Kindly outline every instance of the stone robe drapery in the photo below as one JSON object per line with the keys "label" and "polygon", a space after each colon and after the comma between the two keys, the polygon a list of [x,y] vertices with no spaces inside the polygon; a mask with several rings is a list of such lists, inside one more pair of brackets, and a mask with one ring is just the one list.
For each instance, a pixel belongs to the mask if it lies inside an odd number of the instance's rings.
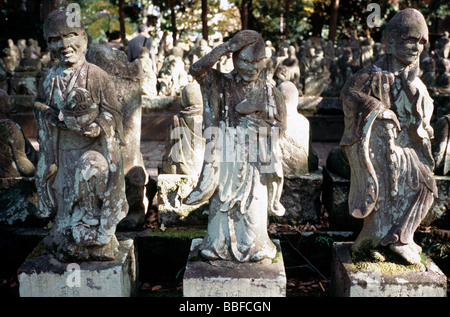
{"label": "stone robe drapery", "polygon": [[[126,199],[122,157],[120,145],[123,131],[121,110],[117,101],[113,83],[105,72],[95,65],[86,62],[70,74],[65,74],[59,65],[50,69],[40,88],[35,105],[35,115],[38,131],[38,140],[40,147],[36,176],[39,212],[44,216],[56,213],[55,223],[47,240],[48,244],[55,246],[63,258],[67,257],[85,261],[90,255],[82,249],[92,246],[97,247],[109,244],[115,237],[116,224],[127,215],[128,207]],[[73,88],[83,88],[88,91],[92,100],[99,108],[99,114],[95,121],[100,127],[100,135],[92,138],[81,135],[79,131],[73,131],[66,128],[53,126],[45,117],[49,115],[48,110],[52,109],[57,115],[65,105],[66,99]],[[96,254],[95,258],[102,259],[103,254]]]}
{"label": "stone robe drapery", "polygon": [[[240,262],[257,261],[263,258],[273,258],[276,254],[276,248],[268,236],[267,229],[268,212],[278,215],[284,214],[284,208],[279,201],[283,184],[283,178],[281,154],[276,134],[280,137],[284,134],[286,121],[286,111],[284,99],[279,91],[264,80],[257,80],[249,85],[253,85],[249,93],[244,92],[245,84],[239,79],[236,72],[225,74],[212,69],[195,79],[200,83],[203,97],[203,111],[204,136],[206,140],[204,165],[197,185],[189,196],[185,199],[185,203],[194,204],[210,199],[209,220],[208,229],[200,249],[218,258],[225,260],[236,260]],[[249,116],[258,115],[270,126],[269,137],[265,138],[249,127]],[[259,98],[256,103],[259,108],[257,112],[246,115],[240,114],[236,107],[247,98]],[[211,130],[215,132],[214,136],[210,135]]]}
{"label": "stone robe drapery", "polygon": [[[412,242],[414,231],[425,216],[437,193],[437,189],[433,175],[434,164],[431,153],[431,140],[433,133],[430,123],[433,107],[433,103],[424,84],[416,77],[411,84],[418,92],[412,97],[402,86],[400,78],[392,73],[389,57],[385,57],[376,63],[356,73],[345,85],[341,94],[345,118],[345,129],[340,145],[344,147],[351,167],[351,177],[349,197],[349,210],[352,216],[365,219],[365,223],[355,245],[367,237],[375,244],[388,245],[395,242],[407,243]],[[392,120],[380,119],[379,115],[386,110],[394,111],[396,117]],[[398,123],[400,130],[396,128]]]}

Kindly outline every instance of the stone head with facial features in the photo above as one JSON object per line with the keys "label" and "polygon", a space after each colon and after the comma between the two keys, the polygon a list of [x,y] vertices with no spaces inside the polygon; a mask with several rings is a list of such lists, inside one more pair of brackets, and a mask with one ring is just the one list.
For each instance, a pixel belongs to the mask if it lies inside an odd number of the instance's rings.
{"label": "stone head with facial features", "polygon": [[418,11],[414,9],[406,9],[399,12],[390,20],[385,29],[383,35],[383,41],[386,47],[386,53],[392,56],[394,63],[396,63],[400,66],[407,66],[417,61],[426,43],[428,43],[428,28],[425,20],[422,14]]}
{"label": "stone head with facial features", "polygon": [[65,10],[56,10],[50,13],[43,25],[44,37],[46,40],[50,51],[53,56],[59,59],[62,66],[69,68],[72,68],[82,64],[85,60],[85,55],[87,48],[88,41],[86,32],[81,20],[78,25],[71,25]]}

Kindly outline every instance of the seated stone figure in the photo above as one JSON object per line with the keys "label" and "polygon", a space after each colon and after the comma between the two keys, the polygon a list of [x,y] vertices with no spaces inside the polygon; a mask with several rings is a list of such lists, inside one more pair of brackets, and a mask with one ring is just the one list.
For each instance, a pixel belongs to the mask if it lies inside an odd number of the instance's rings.
{"label": "seated stone figure", "polygon": [[433,101],[428,93],[427,88],[419,78],[419,56],[428,40],[428,29],[424,18],[420,12],[414,9],[406,9],[397,13],[388,23],[384,31],[383,38],[386,49],[386,55],[375,63],[357,72],[344,86],[341,95],[345,117],[345,129],[340,145],[344,147],[351,169],[349,199],[349,210],[352,216],[364,219],[363,227],[352,247],[353,252],[384,246],[403,257],[407,262],[423,267],[421,260],[421,247],[414,242],[414,232],[423,220],[437,195],[437,188],[433,173],[434,163],[431,151],[431,142],[433,131],[430,122],[433,111]]}
{"label": "seated stone figure", "polygon": [[115,232],[118,222],[125,217],[128,211],[128,206],[125,194],[125,185],[121,147],[123,136],[122,113],[116,97],[114,85],[107,73],[98,67],[86,61],[87,35],[83,25],[70,27],[66,22],[67,18],[64,10],[54,10],[44,22],[44,36],[52,53],[60,62],[50,69],[41,83],[34,107],[40,148],[38,163],[36,169],[36,182],[39,214],[44,217],[55,214],[54,223],[49,234],[44,240],[45,245],[60,261],[112,260],[117,256],[119,244]]}
{"label": "seated stone figure", "polygon": [[202,135],[203,108],[203,104],[200,86],[196,83],[192,83],[185,86],[182,92],[182,109],[179,114],[174,116],[169,128],[166,143],[166,152],[162,160],[162,172],[168,174],[182,174],[197,177],[200,173],[203,162],[204,146],[205,142]]}
{"label": "seated stone figure", "polygon": [[0,89],[0,178],[23,177],[30,177],[35,175],[35,166],[37,159],[37,153],[36,151],[30,142],[25,136],[20,126],[10,119],[9,102],[9,97],[3,89]]}
{"label": "seated stone figure", "polygon": [[283,172],[285,177],[290,178],[308,173],[318,169],[318,157],[311,147],[310,140],[310,125],[308,119],[297,112],[298,102],[298,91],[296,86],[290,81],[286,81],[279,85],[278,88],[285,98],[287,112],[286,131],[284,136],[281,140],[281,146],[280,144],[283,160]]}

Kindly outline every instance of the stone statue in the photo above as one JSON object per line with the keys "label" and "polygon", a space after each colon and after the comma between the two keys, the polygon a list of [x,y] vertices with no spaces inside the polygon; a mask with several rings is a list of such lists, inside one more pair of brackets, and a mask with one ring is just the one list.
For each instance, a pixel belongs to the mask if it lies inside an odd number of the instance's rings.
{"label": "stone statue", "polygon": [[438,175],[450,175],[450,114],[448,114],[440,118],[439,118],[433,126],[434,132],[434,139],[432,140],[432,144],[433,156],[435,160],[435,168],[434,172]]}
{"label": "stone statue", "polygon": [[38,163],[36,169],[36,182],[39,214],[43,217],[55,214],[54,223],[49,234],[44,240],[45,246],[61,261],[113,260],[117,256],[119,244],[115,234],[117,224],[128,213],[128,206],[125,194],[125,183],[121,147],[123,140],[123,120],[114,85],[108,74],[97,66],[86,61],[87,35],[83,25],[69,27],[65,10],[54,10],[46,19],[43,26],[44,36],[52,53],[59,59],[59,63],[48,71],[45,78],[41,83],[34,107],[40,148]]}
{"label": "stone statue", "polygon": [[433,174],[434,163],[431,150],[431,140],[434,131],[430,125],[433,108],[433,102],[429,95],[426,87],[419,77],[419,56],[428,39],[428,29],[424,18],[420,12],[414,9],[406,9],[397,13],[387,24],[383,37],[387,56],[355,74],[344,86],[341,95],[345,117],[345,129],[340,145],[344,147],[351,169],[351,176],[349,198],[349,210],[352,216],[364,219],[364,225],[352,248],[355,253],[366,247],[386,246],[404,258],[407,262],[421,266],[421,247],[414,242],[413,237],[415,231],[427,213],[437,194],[437,188]]}
{"label": "stone statue", "polygon": [[290,178],[305,174],[318,169],[318,158],[316,153],[312,150],[310,142],[310,125],[308,119],[298,112],[298,91],[296,86],[290,81],[287,81],[280,84],[278,88],[283,95],[285,99],[287,111],[286,131],[284,136],[281,140],[281,149],[283,160],[283,172],[285,177]]}
{"label": "stone statue", "polygon": [[289,81],[293,83],[301,93],[300,74],[300,68],[298,59],[296,56],[296,52],[295,47],[291,45],[288,49],[288,57],[284,59],[275,71],[275,76],[279,86],[282,82]]}
{"label": "stone statue", "polygon": [[35,175],[35,166],[38,154],[30,142],[25,136],[20,126],[10,119],[9,101],[9,97],[5,90],[0,89],[0,171],[0,178],[23,177],[30,177]]}
{"label": "stone statue", "polygon": [[[201,86],[204,110],[203,114],[204,136],[206,140],[204,163],[197,185],[184,201],[188,206],[209,200],[210,206],[207,232],[200,247],[200,255],[206,259],[245,262],[255,262],[275,258],[277,250],[267,233],[268,212],[281,216],[285,211],[279,200],[281,195],[283,180],[281,153],[279,146],[279,138],[283,136],[286,128],[286,111],[284,99],[279,90],[259,78],[259,74],[264,66],[265,52],[265,42],[256,31],[244,30],[237,33],[232,39],[217,46],[208,54],[191,66],[190,73]],[[222,56],[233,52],[234,71],[226,75],[212,68]]]}
{"label": "stone statue", "polygon": [[166,152],[162,160],[162,172],[168,174],[179,174],[190,175],[194,177],[198,177],[202,168],[205,143],[202,134],[203,108],[203,103],[199,83],[192,83],[185,86],[182,92],[182,109],[179,114],[174,116],[169,128],[166,143]]}
{"label": "stone statue", "polygon": [[306,48],[305,55],[302,59],[301,72],[303,79],[303,94],[306,96],[320,96],[325,90],[330,83],[330,73],[326,63],[328,62],[325,58],[323,50],[319,43],[311,42],[312,43],[304,48]]}
{"label": "stone statue", "polygon": [[157,79],[156,72],[154,68],[154,64],[149,54],[149,51],[147,47],[142,47],[139,58],[138,58],[141,64],[143,73],[142,77],[142,94],[148,97],[156,97],[158,93],[157,90]]}
{"label": "stone statue", "polygon": [[[124,143],[122,147],[123,167],[123,172],[125,176],[126,192],[127,201],[129,206],[128,214],[118,225],[118,230],[132,230],[141,229],[144,222],[149,203],[146,186],[148,183],[149,178],[144,165],[142,154],[140,150],[141,132],[141,118],[142,114],[141,101],[143,78],[143,74],[139,58],[130,63],[125,52],[100,44],[89,46],[86,56],[87,61],[99,67],[110,75],[115,87],[115,94],[120,106],[123,118],[123,132],[122,139]],[[148,57],[148,50],[145,48]]]}

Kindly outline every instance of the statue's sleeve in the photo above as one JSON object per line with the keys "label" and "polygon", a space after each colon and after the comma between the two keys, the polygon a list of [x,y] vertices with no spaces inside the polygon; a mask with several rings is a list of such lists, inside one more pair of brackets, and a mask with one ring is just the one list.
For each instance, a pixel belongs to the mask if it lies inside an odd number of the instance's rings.
{"label": "statue's sleeve", "polygon": [[343,108],[345,128],[343,136],[340,143],[341,146],[348,146],[354,143],[362,140],[364,132],[364,127],[370,114],[375,110],[383,108],[381,101],[371,95],[366,91],[364,91],[365,86],[372,81],[370,70],[364,70],[355,74],[343,87],[340,98],[341,98]]}

